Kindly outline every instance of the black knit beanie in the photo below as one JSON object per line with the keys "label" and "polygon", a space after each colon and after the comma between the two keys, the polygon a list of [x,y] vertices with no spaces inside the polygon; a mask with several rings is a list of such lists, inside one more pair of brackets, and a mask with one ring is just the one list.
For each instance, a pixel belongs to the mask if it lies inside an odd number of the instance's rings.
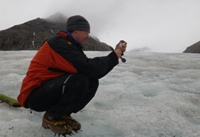
{"label": "black knit beanie", "polygon": [[90,25],[88,21],[83,17],[79,15],[77,15],[69,17],[67,21],[66,30],[72,32],[70,31],[79,30],[83,30],[89,32],[90,32]]}

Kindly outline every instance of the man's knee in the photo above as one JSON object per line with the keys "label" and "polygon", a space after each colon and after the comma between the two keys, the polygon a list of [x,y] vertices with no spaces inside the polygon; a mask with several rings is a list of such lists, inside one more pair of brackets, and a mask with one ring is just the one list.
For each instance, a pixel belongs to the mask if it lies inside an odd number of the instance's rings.
{"label": "man's knee", "polygon": [[74,74],[66,81],[67,82],[63,84],[65,85],[64,87],[64,93],[69,94],[71,97],[71,95],[75,95],[78,94],[80,96],[84,95],[88,88],[89,82],[89,78],[87,76],[79,74]]}
{"label": "man's knee", "polygon": [[73,82],[72,84],[76,86],[82,87],[83,88],[87,88],[89,83],[89,79],[88,76],[83,75],[79,74],[76,74],[72,76]]}

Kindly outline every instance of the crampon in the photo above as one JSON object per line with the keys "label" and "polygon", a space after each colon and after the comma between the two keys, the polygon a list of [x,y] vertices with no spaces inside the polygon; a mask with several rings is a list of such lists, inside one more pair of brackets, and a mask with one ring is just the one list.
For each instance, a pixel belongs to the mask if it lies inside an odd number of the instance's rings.
{"label": "crampon", "polygon": [[58,137],[63,136],[63,137],[67,137],[67,135],[71,135],[69,136],[73,135],[73,133],[69,134],[65,133],[59,134],[61,133],[55,133],[54,137],[55,136],[59,135],[58,136]]}
{"label": "crampon", "polygon": [[62,136],[66,137],[66,135],[70,135],[74,134],[72,132],[72,130],[71,126],[67,125],[67,123],[66,122],[62,120],[58,121],[54,120],[53,118],[49,116],[45,113],[43,119],[42,126],[46,129],[51,129],[51,131],[55,133],[56,136],[58,133],[58,136],[62,135]]}
{"label": "crampon", "polygon": [[70,116],[63,116],[62,118],[67,124],[68,125],[72,128],[73,131],[77,132],[81,129],[81,125],[78,121],[74,119]]}

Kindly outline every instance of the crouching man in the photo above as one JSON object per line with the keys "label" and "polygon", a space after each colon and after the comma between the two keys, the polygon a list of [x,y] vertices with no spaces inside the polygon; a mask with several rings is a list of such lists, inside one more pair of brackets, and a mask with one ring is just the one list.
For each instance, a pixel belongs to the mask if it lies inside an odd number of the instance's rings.
{"label": "crouching man", "polygon": [[110,53],[106,56],[100,57],[96,57],[91,59],[86,56],[82,50],[82,46],[87,39],[89,38],[90,26],[87,20],[83,17],[79,15],[68,17],[66,28],[66,31],[62,31],[58,32],[56,36],[50,39],[43,43],[43,44],[31,61],[28,70],[24,79],[23,80],[18,100],[23,107],[31,109],[38,112],[45,112],[42,123],[42,127],[51,129],[54,133],[63,135],[70,134],[74,131],[77,131],[81,129],[81,124],[76,120],[71,117],[71,113],[76,113],[83,109],[91,100],[94,97],[99,85],[99,79],[103,77],[107,74],[118,64],[118,60],[125,51],[127,45],[125,41],[119,49],[119,43],[116,45],[115,50]]}

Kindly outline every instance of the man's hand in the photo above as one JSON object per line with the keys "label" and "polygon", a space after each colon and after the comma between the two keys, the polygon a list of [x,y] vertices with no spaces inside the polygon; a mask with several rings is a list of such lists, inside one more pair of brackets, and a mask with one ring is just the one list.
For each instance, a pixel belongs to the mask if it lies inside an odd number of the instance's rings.
{"label": "man's hand", "polygon": [[121,49],[118,48],[113,51],[116,53],[116,54],[118,58],[120,58],[122,54],[122,53]]}
{"label": "man's hand", "polygon": [[[115,51],[116,54],[118,58],[120,58],[126,50],[127,44],[128,43],[124,41],[121,41],[116,45],[114,52]],[[122,42],[121,48],[120,45],[121,42]]]}

